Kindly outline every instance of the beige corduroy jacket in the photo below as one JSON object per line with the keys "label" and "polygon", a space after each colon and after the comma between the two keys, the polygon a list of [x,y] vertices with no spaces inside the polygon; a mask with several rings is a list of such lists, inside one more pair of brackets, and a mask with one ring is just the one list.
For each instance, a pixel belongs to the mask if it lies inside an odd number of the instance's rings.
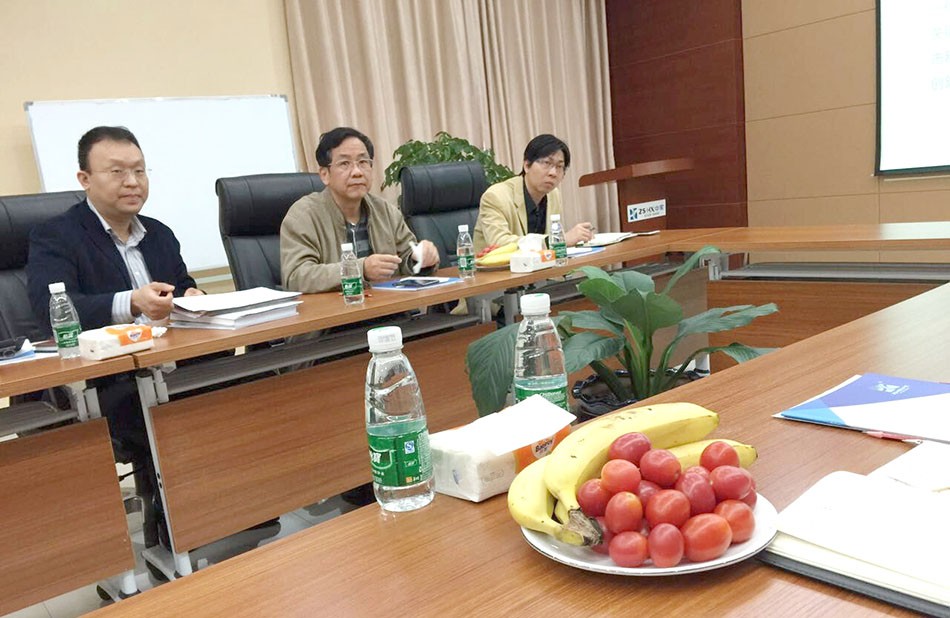
{"label": "beige corduroy jacket", "polygon": [[[481,199],[473,239],[474,250],[478,252],[485,247],[494,244],[500,246],[516,241],[527,234],[527,216],[524,195],[524,178],[519,175],[493,185],[486,190]],[[560,189],[556,188],[547,194],[547,211],[546,234],[550,234],[550,215],[561,213]]]}

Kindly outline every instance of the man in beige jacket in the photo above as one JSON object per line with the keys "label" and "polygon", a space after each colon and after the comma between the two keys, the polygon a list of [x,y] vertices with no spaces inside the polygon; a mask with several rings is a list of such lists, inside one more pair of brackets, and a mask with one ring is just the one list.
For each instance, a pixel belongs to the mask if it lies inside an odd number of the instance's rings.
{"label": "man in beige jacket", "polygon": [[[341,288],[341,244],[351,242],[360,261],[364,279],[371,282],[391,279],[397,270],[403,274],[412,274],[414,263],[411,244],[417,242],[398,208],[381,198],[368,194],[372,181],[374,147],[368,137],[353,128],[339,127],[322,135],[316,151],[319,174],[327,189],[303,197],[291,206],[281,225],[280,244],[282,285],[285,289],[307,293],[322,292]],[[427,239],[418,243],[421,250],[422,273],[431,272],[439,266],[438,249]]]}
{"label": "man in beige jacket", "polygon": [[[481,199],[473,240],[475,252],[493,244],[499,246],[513,242],[529,233],[550,234],[550,214],[561,214],[561,196],[558,187],[570,163],[570,152],[566,143],[551,134],[543,134],[531,139],[524,152],[523,170],[520,175],[493,185],[486,190]],[[564,232],[565,242],[569,247],[591,239],[593,235],[591,223],[583,222]]]}

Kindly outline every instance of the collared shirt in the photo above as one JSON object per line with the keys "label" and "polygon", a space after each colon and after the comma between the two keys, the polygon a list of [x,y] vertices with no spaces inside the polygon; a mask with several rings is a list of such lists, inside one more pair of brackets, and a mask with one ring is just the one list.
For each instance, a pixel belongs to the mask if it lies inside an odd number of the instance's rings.
{"label": "collared shirt", "polygon": [[147,232],[138,217],[133,217],[131,224],[131,230],[128,238],[124,243],[113,230],[110,225],[93,206],[87,197],[87,204],[100,221],[104,229],[113,241],[126,267],[133,286],[132,289],[116,293],[113,298],[112,307],[112,319],[115,324],[148,322],[149,318],[144,313],[137,317],[132,315],[131,298],[133,290],[137,289],[151,282],[150,274],[141,251],[138,247]]}
{"label": "collared shirt", "polygon": [[361,204],[360,217],[359,221],[355,225],[345,220],[346,230],[346,237],[347,241],[353,244],[355,253],[358,258],[363,258],[367,257],[373,253],[368,230],[368,217],[365,205]]}
{"label": "collared shirt", "polygon": [[539,204],[535,204],[529,193],[526,183],[524,186],[524,199],[526,208],[527,228],[528,233],[546,234],[546,227],[547,219],[546,215],[547,207],[547,194],[542,198]]}

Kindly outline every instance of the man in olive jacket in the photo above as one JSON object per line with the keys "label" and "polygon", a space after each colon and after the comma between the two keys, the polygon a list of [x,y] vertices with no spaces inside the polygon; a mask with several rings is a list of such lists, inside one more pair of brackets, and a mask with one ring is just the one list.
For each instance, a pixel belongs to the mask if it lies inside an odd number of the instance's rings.
{"label": "man in olive jacket", "polygon": [[[323,292],[341,288],[341,243],[351,243],[360,262],[364,279],[371,282],[391,279],[395,273],[412,274],[415,261],[411,245],[416,239],[396,207],[380,197],[369,195],[372,178],[374,147],[368,137],[353,128],[341,127],[322,134],[316,153],[320,177],[326,186],[326,190],[305,195],[291,206],[281,225],[280,244],[282,285],[285,289],[307,293]],[[438,268],[439,257],[437,248],[427,239],[419,243],[422,257],[420,261],[423,274]]]}

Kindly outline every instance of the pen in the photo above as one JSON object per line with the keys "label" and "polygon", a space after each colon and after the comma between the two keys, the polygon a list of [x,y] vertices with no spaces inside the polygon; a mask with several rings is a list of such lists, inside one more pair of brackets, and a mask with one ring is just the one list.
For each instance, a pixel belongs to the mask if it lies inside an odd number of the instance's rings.
{"label": "pen", "polygon": [[865,431],[864,434],[874,438],[899,441],[916,444],[922,443],[922,440],[911,436],[881,431]]}

